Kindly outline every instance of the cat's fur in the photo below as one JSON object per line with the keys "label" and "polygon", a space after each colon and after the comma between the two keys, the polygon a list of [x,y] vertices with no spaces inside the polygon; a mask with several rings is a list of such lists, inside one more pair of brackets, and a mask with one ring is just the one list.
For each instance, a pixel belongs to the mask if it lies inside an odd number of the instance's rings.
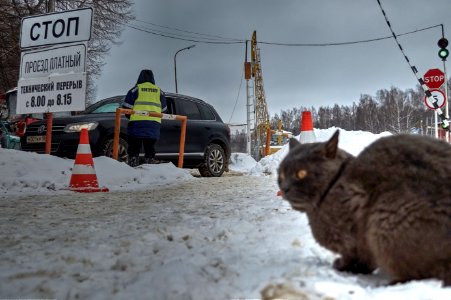
{"label": "cat's fur", "polygon": [[391,278],[392,283],[403,282],[416,279],[435,278],[442,280],[445,285],[451,285],[451,146],[437,139],[415,135],[397,135],[381,138],[366,148],[356,157],[338,148],[338,130],[329,141],[322,143],[301,144],[295,139],[290,139],[290,151],[280,165],[278,183],[284,198],[288,200],[293,208],[306,213],[314,236],[318,243],[330,250],[341,255],[334,263],[334,269],[356,273],[370,273],[377,268],[384,270]]}

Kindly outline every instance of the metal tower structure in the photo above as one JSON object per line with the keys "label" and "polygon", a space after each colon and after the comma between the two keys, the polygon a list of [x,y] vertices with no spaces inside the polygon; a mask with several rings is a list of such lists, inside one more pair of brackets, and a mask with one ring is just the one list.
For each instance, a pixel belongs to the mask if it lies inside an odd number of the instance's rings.
{"label": "metal tower structure", "polygon": [[[251,151],[252,156],[258,160],[261,156],[261,149],[265,142],[267,129],[269,126],[269,115],[265,96],[261,64],[260,51],[257,45],[256,31],[254,31],[252,36],[251,45],[251,64],[245,62],[245,69],[247,84],[247,106],[248,118],[247,122],[248,126],[248,151]],[[250,90],[249,80],[253,80],[254,85],[253,88],[253,94]],[[253,120],[255,124],[252,129],[250,127]],[[253,119],[252,121],[251,119],[252,107],[253,109]]]}

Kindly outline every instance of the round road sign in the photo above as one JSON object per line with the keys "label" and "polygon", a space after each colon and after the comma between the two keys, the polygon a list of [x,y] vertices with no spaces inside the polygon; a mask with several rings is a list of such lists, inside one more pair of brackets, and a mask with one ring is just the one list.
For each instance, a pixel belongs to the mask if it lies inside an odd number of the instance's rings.
{"label": "round road sign", "polygon": [[[435,110],[435,109],[443,107],[445,104],[446,99],[445,95],[442,91],[438,90],[431,90],[432,97],[430,98],[429,98],[426,96],[425,95],[424,101],[426,105],[429,109]],[[437,106],[438,107],[435,107],[433,102],[436,102]],[[433,98],[434,100],[430,99]]]}

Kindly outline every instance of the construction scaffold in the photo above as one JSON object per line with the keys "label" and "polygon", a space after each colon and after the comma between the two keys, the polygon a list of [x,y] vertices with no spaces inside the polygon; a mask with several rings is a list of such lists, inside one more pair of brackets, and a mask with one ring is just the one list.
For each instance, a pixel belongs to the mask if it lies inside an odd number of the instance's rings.
{"label": "construction scaffold", "polygon": [[265,145],[267,129],[269,128],[269,115],[265,96],[261,64],[260,51],[257,44],[256,30],[254,31],[252,36],[251,45],[251,62],[247,62],[247,50],[246,48],[245,70],[247,105],[247,153],[254,157],[257,161],[261,158],[263,151],[263,145]]}

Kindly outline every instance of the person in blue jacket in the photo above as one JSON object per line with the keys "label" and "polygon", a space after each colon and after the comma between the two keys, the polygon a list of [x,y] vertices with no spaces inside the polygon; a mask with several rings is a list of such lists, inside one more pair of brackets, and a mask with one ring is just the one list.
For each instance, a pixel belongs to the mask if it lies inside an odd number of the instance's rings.
{"label": "person in blue jacket", "polygon": [[[129,165],[134,167],[139,165],[139,154],[142,146],[144,146],[145,156],[144,163],[161,163],[155,157],[155,145],[160,137],[161,118],[139,114],[133,114],[129,116],[128,131],[128,139]],[[161,113],[166,111],[167,107],[166,100],[163,93],[157,85],[156,87],[154,76],[152,71],[146,69],[141,71],[136,84],[133,88],[129,90],[122,105],[122,107],[136,111],[155,112]]]}

